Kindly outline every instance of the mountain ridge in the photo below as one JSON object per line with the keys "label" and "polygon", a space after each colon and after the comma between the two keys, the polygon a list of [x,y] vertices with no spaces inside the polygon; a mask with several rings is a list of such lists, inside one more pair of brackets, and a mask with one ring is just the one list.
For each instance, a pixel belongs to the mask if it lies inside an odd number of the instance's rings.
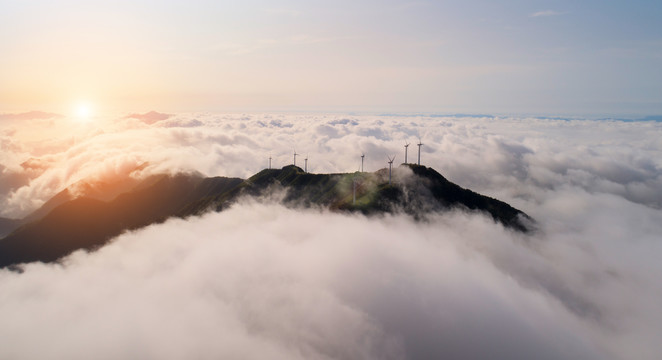
{"label": "mountain ridge", "polygon": [[291,207],[308,207],[317,206],[336,211],[358,212],[368,215],[403,212],[418,220],[426,219],[429,214],[457,208],[488,215],[496,222],[515,231],[526,233],[533,230],[533,219],[506,203],[463,188],[449,181],[434,169],[412,164],[403,164],[393,169],[390,184],[388,169],[369,172],[322,174],[308,173],[291,164],[280,169],[265,169],[246,179],[222,177],[205,177],[199,174],[153,175],[143,180],[130,190],[109,199],[96,194],[95,198],[84,196],[67,200],[60,194],[59,204],[41,212],[36,211],[41,217],[24,224],[0,240],[0,268],[33,261],[54,262],[78,249],[93,250],[106,244],[108,240],[128,230],[133,230],[174,217],[196,216],[211,211],[222,211],[243,197],[260,197],[273,195],[277,191],[282,192],[282,204]]}

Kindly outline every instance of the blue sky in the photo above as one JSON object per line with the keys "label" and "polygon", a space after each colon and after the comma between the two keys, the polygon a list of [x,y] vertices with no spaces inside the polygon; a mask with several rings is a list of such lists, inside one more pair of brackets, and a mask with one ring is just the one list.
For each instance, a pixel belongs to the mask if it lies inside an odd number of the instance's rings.
{"label": "blue sky", "polygon": [[6,1],[0,4],[0,80],[0,110],[11,111],[38,108],[64,111],[81,99],[107,110],[220,111],[338,111],[475,112],[553,114],[662,114],[662,5],[654,1],[247,1],[241,3],[217,1],[125,1],[105,2],[83,1]]}

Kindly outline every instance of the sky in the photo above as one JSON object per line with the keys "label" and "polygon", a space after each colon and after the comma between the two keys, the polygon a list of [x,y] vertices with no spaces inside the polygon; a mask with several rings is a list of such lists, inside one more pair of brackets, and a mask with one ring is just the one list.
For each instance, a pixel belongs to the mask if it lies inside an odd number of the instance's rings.
{"label": "sky", "polygon": [[662,5],[657,1],[390,1],[133,1],[28,1],[9,0],[0,2],[0,112],[6,113],[40,110],[70,115],[83,102],[98,112],[127,112],[155,110],[167,112],[217,111],[260,111],[453,113],[458,112],[503,114],[652,115],[662,114]]}

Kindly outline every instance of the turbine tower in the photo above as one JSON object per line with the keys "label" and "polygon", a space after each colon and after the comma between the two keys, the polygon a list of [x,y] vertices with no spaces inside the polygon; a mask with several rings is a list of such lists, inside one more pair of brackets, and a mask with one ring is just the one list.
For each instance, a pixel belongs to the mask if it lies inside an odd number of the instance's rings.
{"label": "turbine tower", "polygon": [[363,170],[364,158],[365,156],[362,152],[361,159],[361,172],[365,171]]}
{"label": "turbine tower", "polygon": [[307,172],[307,167],[308,155],[305,156],[307,157],[303,160],[305,161],[304,172],[308,173]]}
{"label": "turbine tower", "polygon": [[420,155],[421,147],[423,144],[422,145],[421,140],[419,137],[419,143],[417,144],[418,148],[418,165],[420,165]]}
{"label": "turbine tower", "polygon": [[297,154],[295,148],[294,150],[293,156],[294,158],[293,165],[296,166],[296,156],[300,154]]}
{"label": "turbine tower", "polygon": [[407,164],[408,147],[411,144],[407,142],[406,143],[404,146],[405,148],[405,156],[404,163]]}
{"label": "turbine tower", "polygon": [[388,160],[389,168],[389,186],[391,183],[391,179],[392,165],[395,158],[395,155],[393,158],[389,157],[388,156],[389,162]]}
{"label": "turbine tower", "polygon": [[269,160],[269,169],[273,168],[272,167],[272,158],[270,155]]}

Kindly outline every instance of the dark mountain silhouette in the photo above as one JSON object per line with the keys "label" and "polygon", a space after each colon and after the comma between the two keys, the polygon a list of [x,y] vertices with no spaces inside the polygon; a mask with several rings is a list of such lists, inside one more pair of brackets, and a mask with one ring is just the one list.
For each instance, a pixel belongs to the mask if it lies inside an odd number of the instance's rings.
{"label": "dark mountain silhouette", "polygon": [[[138,228],[162,221],[173,216],[183,217],[201,214],[211,210],[221,211],[244,196],[274,196],[278,194],[286,206],[297,207],[319,206],[336,211],[360,212],[369,215],[390,212],[404,212],[418,219],[426,219],[429,214],[454,208],[483,213],[514,231],[529,232],[534,221],[522,212],[501,201],[481,195],[450,182],[432,168],[408,164],[393,169],[393,182],[388,184],[388,169],[383,169],[373,173],[325,174],[310,174],[295,166],[287,166],[281,169],[266,169],[246,179],[218,177],[206,178],[198,174],[161,175],[149,177],[125,192],[111,199],[103,195],[99,185],[94,192],[88,189],[87,196],[72,198],[73,192],[62,192],[45,204],[43,208],[30,215],[27,222],[0,241],[0,268],[32,261],[53,262],[79,249],[94,250],[124,231]],[[112,193],[123,186],[105,186]]]}
{"label": "dark mountain silhouette", "polygon": [[112,200],[119,195],[130,191],[139,185],[140,181],[128,175],[128,172],[125,176],[107,181],[80,181],[61,191],[50,199],[39,208],[22,219],[22,223],[29,223],[41,219],[58,206],[74,199],[81,197],[104,201],[106,202]]}
{"label": "dark mountain silhouette", "polygon": [[[282,187],[285,192],[283,203],[294,206],[305,206],[319,205],[335,210],[359,211],[365,214],[402,211],[420,219],[430,213],[455,208],[485,212],[491,216],[493,220],[518,231],[527,232],[532,226],[532,220],[527,215],[504,202],[465,189],[449,181],[432,168],[411,164],[403,165],[393,170],[393,180],[391,185],[388,184],[388,169],[383,169],[373,173],[333,174],[316,174],[306,173],[300,168],[293,166],[287,166],[281,169],[266,169],[251,177],[233,191],[256,196],[269,194],[275,188]],[[226,204],[227,193],[206,202],[219,205],[215,210],[221,210]],[[354,201],[354,183],[356,183],[356,201]]]}
{"label": "dark mountain silhouette", "polygon": [[107,202],[86,197],[82,197],[67,201],[57,206],[40,219],[22,226],[0,241],[0,267],[32,261],[52,262],[78,249],[92,250],[105,244],[107,240],[127,230],[135,229],[159,222],[179,213],[188,203],[215,193],[228,191],[241,183],[243,179],[218,177],[212,178],[204,178],[198,175],[187,175],[181,174],[176,176],[161,175],[148,178],[131,191],[120,195],[111,201]]}
{"label": "dark mountain silhouette", "polygon": [[20,219],[1,218],[0,216],[0,238],[1,238],[10,233],[20,226],[22,222]]}

